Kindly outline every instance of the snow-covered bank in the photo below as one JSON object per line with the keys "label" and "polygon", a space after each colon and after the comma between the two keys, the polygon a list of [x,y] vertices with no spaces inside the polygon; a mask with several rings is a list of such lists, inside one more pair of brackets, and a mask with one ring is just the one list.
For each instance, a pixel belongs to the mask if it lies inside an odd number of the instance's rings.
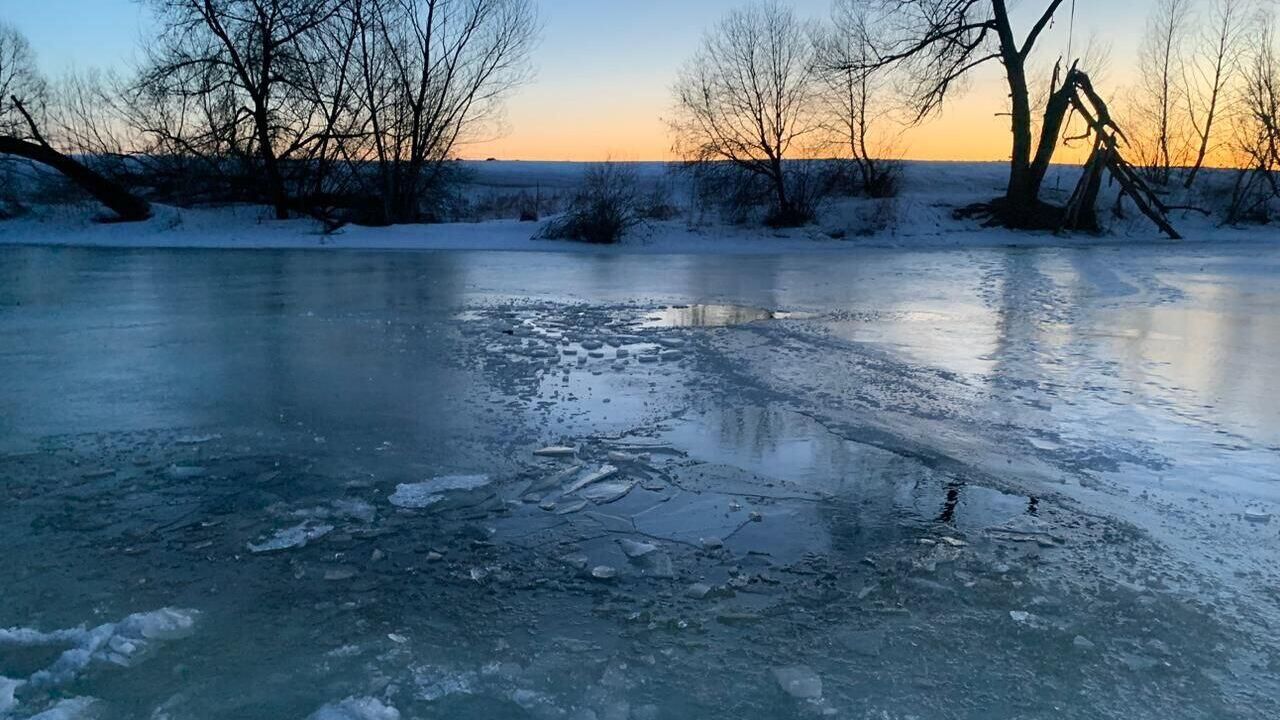
{"label": "snow-covered bank", "polygon": [[[698,208],[681,182],[672,182],[673,201],[685,208],[676,220],[648,222],[618,246],[604,247],[538,238],[542,224],[506,219],[376,228],[350,225],[326,235],[318,222],[307,219],[276,221],[264,207],[248,206],[194,209],[157,205],[155,217],[144,223],[104,224],[93,220],[101,212],[95,205],[39,206],[20,218],[0,222],[0,244],[111,247],[233,248],[257,249],[484,250],[632,253],[726,253],[759,254],[842,251],[870,247],[1064,246],[1169,242],[1145,219],[1135,213],[1124,219],[1109,218],[1110,228],[1102,235],[1017,232],[982,227],[977,221],[953,219],[953,209],[999,195],[1004,180],[1005,166],[991,163],[908,163],[902,196],[888,200],[840,199],[824,203],[818,224],[787,231],[723,223],[710,211]],[[584,163],[473,163],[466,193],[476,197],[572,188],[583,174]],[[1181,210],[1172,219],[1189,242],[1273,242],[1278,235],[1272,227],[1221,228],[1214,219]],[[1069,193],[1075,168],[1061,167],[1050,174],[1049,195]],[[662,163],[639,163],[637,178],[649,186],[667,179]]]}

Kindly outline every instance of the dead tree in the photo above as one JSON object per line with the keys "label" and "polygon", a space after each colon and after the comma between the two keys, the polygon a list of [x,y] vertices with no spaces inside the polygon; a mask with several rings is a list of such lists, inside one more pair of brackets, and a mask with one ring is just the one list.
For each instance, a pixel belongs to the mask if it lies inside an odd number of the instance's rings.
{"label": "dead tree", "polygon": [[1093,87],[1087,75],[1073,66],[1050,97],[1045,119],[1060,128],[1068,110],[1076,112],[1085,122],[1087,129],[1084,137],[1092,136],[1094,140],[1093,150],[1085,164],[1083,173],[1067,205],[1062,211],[1058,229],[1098,230],[1096,203],[1102,183],[1102,174],[1105,169],[1120,187],[1122,193],[1132,199],[1138,209],[1172,239],[1182,238],[1168,220],[1169,209],[1122,155],[1120,144],[1128,140],[1114,121],[1106,104]]}
{"label": "dead tree", "polygon": [[54,149],[44,138],[30,114],[17,96],[10,96],[13,107],[26,121],[31,140],[12,135],[0,135],[0,154],[12,155],[43,164],[59,172],[117,214],[121,221],[140,221],[149,218],[151,214],[149,203],[129,192],[116,183],[76,160]]}
{"label": "dead tree", "polygon": [[[1042,11],[1025,33],[1018,33],[1013,27],[1005,0],[871,0],[878,5],[879,20],[887,29],[870,67],[901,63],[914,85],[917,120],[925,118],[940,107],[962,79],[976,68],[991,62],[1001,63],[1008,88],[1011,143],[1009,178],[1004,197],[962,210],[959,214],[988,216],[992,222],[1013,228],[1034,229],[1058,229],[1063,227],[1064,209],[1041,200],[1041,189],[1055,152],[1060,143],[1067,114],[1088,76],[1073,67],[1059,87],[1056,78],[1042,115],[1038,140],[1035,136],[1027,65],[1038,40],[1052,21],[1064,0],[1046,0]],[[1090,85],[1088,95],[1097,98]],[[1107,166],[1116,165],[1114,157]]]}

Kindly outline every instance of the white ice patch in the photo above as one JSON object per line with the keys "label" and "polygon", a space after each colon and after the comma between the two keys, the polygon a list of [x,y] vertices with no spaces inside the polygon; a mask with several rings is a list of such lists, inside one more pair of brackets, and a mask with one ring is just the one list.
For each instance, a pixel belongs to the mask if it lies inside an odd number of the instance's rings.
{"label": "white ice patch", "polygon": [[277,531],[272,537],[260,543],[248,543],[248,547],[251,552],[260,553],[276,551],[304,546],[308,543],[324,536],[335,529],[333,525],[309,522],[305,522],[298,525]]}
{"label": "white ice patch", "polygon": [[[81,627],[45,633],[25,628],[0,630],[0,645],[6,644],[24,646],[71,645],[50,666],[33,674],[28,682],[37,687],[52,687],[72,682],[93,664],[110,664],[122,667],[129,667],[143,660],[161,643],[187,637],[192,633],[199,614],[197,610],[164,608],[156,611],[132,614],[117,623],[108,623],[89,629]],[[0,687],[0,702],[4,690]]]}
{"label": "white ice patch", "polygon": [[6,717],[17,705],[15,694],[16,690],[24,684],[24,681],[15,680],[7,677],[0,676],[0,718]]}
{"label": "white ice patch", "polygon": [[423,482],[397,485],[397,489],[389,498],[389,502],[396,507],[415,509],[427,508],[443,500],[445,492],[472,490],[488,485],[491,481],[488,475],[448,475],[435,477]]}
{"label": "white ice patch", "polygon": [[48,709],[33,716],[28,720],[90,720],[98,716],[98,702],[95,698],[79,697],[60,700]]}
{"label": "white ice patch", "polygon": [[387,706],[377,699],[368,697],[360,698],[350,697],[339,702],[327,704],[311,715],[307,720],[400,720],[401,714],[393,707]]}
{"label": "white ice patch", "polygon": [[475,693],[478,676],[475,671],[456,671],[430,666],[413,667],[413,675],[418,697],[429,702],[438,700],[451,695],[469,695]]}

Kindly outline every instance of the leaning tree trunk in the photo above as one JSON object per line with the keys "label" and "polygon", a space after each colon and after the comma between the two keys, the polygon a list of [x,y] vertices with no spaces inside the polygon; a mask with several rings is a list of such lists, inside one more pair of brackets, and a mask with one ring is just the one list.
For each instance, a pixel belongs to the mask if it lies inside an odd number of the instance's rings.
{"label": "leaning tree trunk", "polygon": [[114,182],[74,159],[59,152],[46,144],[32,142],[9,136],[0,136],[0,153],[26,158],[53,168],[90,194],[100,202],[118,215],[120,220],[128,222],[145,220],[151,216],[150,204]]}
{"label": "leaning tree trunk", "polygon": [[126,190],[118,184],[72,158],[57,151],[45,140],[36,123],[18,97],[10,95],[12,103],[27,123],[33,142],[10,136],[0,136],[0,153],[22,157],[51,167],[75,183],[117,214],[120,220],[128,222],[146,220],[152,215],[149,203]]}

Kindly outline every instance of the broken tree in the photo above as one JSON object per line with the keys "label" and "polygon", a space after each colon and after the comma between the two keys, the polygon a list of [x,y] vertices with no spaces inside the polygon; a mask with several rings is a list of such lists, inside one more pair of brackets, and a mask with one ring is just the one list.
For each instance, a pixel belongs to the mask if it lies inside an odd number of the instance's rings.
{"label": "broken tree", "polygon": [[[918,121],[939,108],[955,86],[975,68],[994,61],[1002,64],[1008,88],[1011,137],[1010,170],[1005,195],[988,203],[964,209],[963,215],[983,214],[1006,227],[1033,229],[1062,229],[1065,209],[1046,202],[1040,197],[1043,184],[1062,134],[1068,111],[1084,104],[1078,99],[1082,91],[1091,104],[1097,99],[1083,72],[1074,68],[1051,93],[1044,111],[1038,141],[1035,137],[1027,64],[1037,42],[1051,22],[1064,0],[1049,0],[1029,30],[1020,39],[1010,20],[1006,0],[872,0],[877,5],[885,37],[876,44],[875,56],[855,69],[866,70],[901,63],[912,77]],[[1113,144],[1104,142],[1112,156],[1103,160],[1141,208],[1145,202],[1158,215],[1163,210],[1141,186],[1134,184]]]}

